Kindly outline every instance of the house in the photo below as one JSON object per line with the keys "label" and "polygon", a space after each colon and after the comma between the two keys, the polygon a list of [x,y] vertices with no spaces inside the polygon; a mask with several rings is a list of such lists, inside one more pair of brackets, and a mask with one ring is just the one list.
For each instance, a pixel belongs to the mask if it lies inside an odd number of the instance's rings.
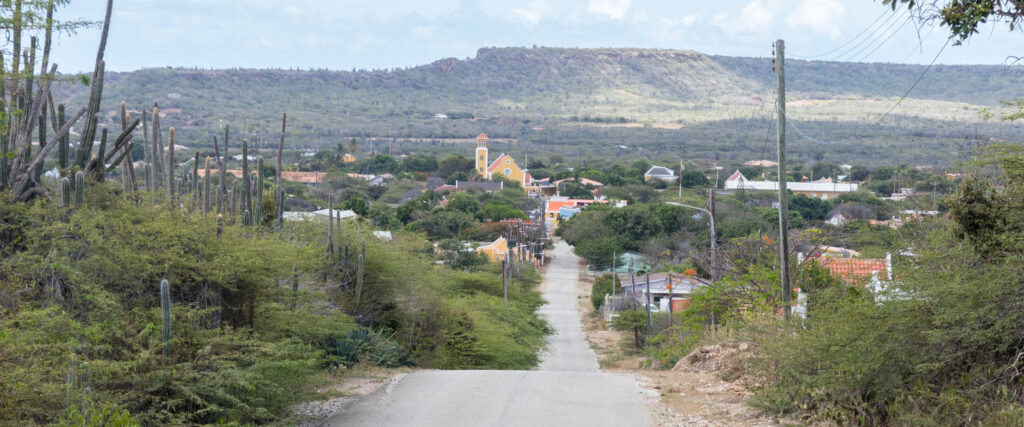
{"label": "house", "polygon": [[547,200],[545,211],[545,218],[550,219],[557,219],[561,210],[563,207],[574,208],[581,208],[600,201],[598,201],[587,199],[571,199],[564,197],[552,197]]}
{"label": "house", "polygon": [[[627,251],[622,253],[618,254],[617,259],[614,265],[614,271],[618,274],[625,274],[627,277],[631,270],[636,274],[642,274],[652,267],[647,263],[645,255],[632,251]],[[587,274],[602,274],[610,272],[611,265],[598,266],[596,270],[593,265],[587,265]]]}
{"label": "house", "polygon": [[477,136],[477,146],[475,158],[476,168],[479,175],[486,179],[491,179],[495,176],[501,176],[506,179],[520,183],[521,187],[525,189],[531,185],[532,177],[527,170],[520,167],[511,156],[503,153],[498,156],[493,162],[489,162],[489,152],[487,146],[488,136],[482,133]]}
{"label": "house", "polygon": [[503,187],[503,182],[479,181],[456,181],[455,188],[456,191],[462,191],[479,190],[488,193],[492,193],[500,191]]}
{"label": "house", "polygon": [[499,237],[495,241],[489,244],[475,248],[477,252],[484,254],[490,259],[497,261],[501,261],[505,257],[509,250],[508,243],[504,237]]}
{"label": "house", "polygon": [[393,174],[387,173],[386,174],[378,175],[372,177],[368,181],[371,186],[380,186],[384,185],[386,181],[391,180],[395,178]]}
{"label": "house", "polygon": [[342,162],[347,164],[348,163],[352,163],[356,162],[356,159],[354,155],[347,153],[345,153],[342,157]]}
{"label": "house", "polygon": [[[796,195],[804,195],[809,197],[813,197],[825,200],[836,197],[841,194],[855,192],[860,187],[855,183],[840,183],[832,182],[830,178],[813,182],[787,182],[787,190],[792,192]],[[748,180],[741,172],[737,170],[725,181],[725,190],[766,191],[771,191],[778,192],[779,187],[779,183],[775,181],[756,181]]]}
{"label": "house", "polygon": [[598,181],[588,178],[582,177],[580,178],[568,178],[560,180],[554,182],[555,185],[558,186],[565,182],[569,181],[573,181],[577,182],[582,185],[586,186],[597,187],[602,187],[605,185]]}
{"label": "house", "polygon": [[674,170],[660,166],[652,166],[644,175],[645,182],[662,181],[668,183],[674,183],[677,178],[674,174]]}
{"label": "house", "polygon": [[754,167],[777,167],[778,163],[773,161],[765,160],[753,160],[744,163],[743,166]]}
{"label": "house", "polygon": [[[327,220],[330,214],[329,209],[323,209],[311,212],[306,212],[288,211],[282,213],[285,220],[298,220],[302,221],[311,220]],[[342,210],[334,209],[333,213],[335,217],[341,220],[346,220],[358,217],[358,216],[353,210]]]}
{"label": "house", "polygon": [[[642,304],[646,303],[648,289],[650,290],[650,302],[668,311],[668,298],[672,296],[673,309],[685,309],[691,296],[703,288],[709,286],[708,282],[702,279],[673,272],[671,273],[658,273],[638,275],[620,274],[616,276],[622,295],[627,295],[632,297]],[[648,279],[651,284],[648,288]]]}
{"label": "house", "polygon": [[558,215],[559,219],[567,219],[571,218],[582,211],[578,208],[567,207],[569,206],[564,206],[559,209],[559,213]]}
{"label": "house", "polygon": [[873,275],[884,275],[891,278],[891,255],[887,254],[886,258],[853,258],[819,257],[814,258],[814,262],[816,262],[833,276],[840,279],[848,285],[858,285],[868,283]]}
{"label": "house", "polygon": [[839,227],[849,221],[841,214],[836,214],[826,220],[828,224]]}
{"label": "house", "polygon": [[323,183],[323,180],[326,175],[326,172],[310,172],[288,171],[282,171],[281,174],[282,179],[288,181],[299,182],[311,187],[315,187]]}
{"label": "house", "polygon": [[372,232],[373,236],[379,240],[388,241],[392,241],[393,237],[392,232],[387,230],[376,230]]}

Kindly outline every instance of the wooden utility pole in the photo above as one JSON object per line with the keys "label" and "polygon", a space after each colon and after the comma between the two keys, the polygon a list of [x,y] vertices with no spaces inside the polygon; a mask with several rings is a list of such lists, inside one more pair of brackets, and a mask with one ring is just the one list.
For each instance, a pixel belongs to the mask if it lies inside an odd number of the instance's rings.
{"label": "wooden utility pole", "polygon": [[611,272],[612,274],[612,305],[611,310],[614,311],[615,309],[616,284],[617,273],[616,271],[617,257],[617,253],[613,252],[613,259]]}
{"label": "wooden utility pole", "polygon": [[777,128],[778,146],[779,220],[780,237],[779,241],[781,282],[782,288],[782,303],[785,320],[789,320],[791,312],[791,303],[792,295],[789,270],[788,211],[785,158],[786,119],[785,86],[785,70],[784,41],[780,39],[775,43],[775,66],[778,79],[777,106],[778,123]]}
{"label": "wooden utility pole", "polygon": [[647,268],[646,275],[646,302],[647,324],[647,335],[649,336],[653,334],[652,325],[652,317],[650,308],[651,304],[650,287],[650,268]]}
{"label": "wooden utility pole", "polygon": [[508,277],[507,272],[508,256],[507,252],[505,258],[502,258],[502,268],[501,275],[502,273],[503,296],[506,303],[508,302]]}

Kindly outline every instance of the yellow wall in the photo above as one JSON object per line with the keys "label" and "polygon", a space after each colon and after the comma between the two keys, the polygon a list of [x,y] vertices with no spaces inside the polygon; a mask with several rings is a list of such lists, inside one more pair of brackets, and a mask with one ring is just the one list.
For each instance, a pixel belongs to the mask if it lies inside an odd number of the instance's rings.
{"label": "yellow wall", "polygon": [[486,147],[478,147],[476,150],[476,169],[481,177],[486,177],[487,169],[488,165],[488,151]]}
{"label": "yellow wall", "polygon": [[507,242],[504,238],[500,237],[496,241],[484,246],[478,247],[475,251],[486,254],[489,258],[500,262],[508,251],[508,246]]}
{"label": "yellow wall", "polygon": [[[500,164],[491,173],[496,176],[502,176],[513,181],[519,182],[521,186],[525,188],[525,175],[523,171],[510,156],[503,156],[505,157],[500,159]],[[507,168],[509,173],[505,173]]]}

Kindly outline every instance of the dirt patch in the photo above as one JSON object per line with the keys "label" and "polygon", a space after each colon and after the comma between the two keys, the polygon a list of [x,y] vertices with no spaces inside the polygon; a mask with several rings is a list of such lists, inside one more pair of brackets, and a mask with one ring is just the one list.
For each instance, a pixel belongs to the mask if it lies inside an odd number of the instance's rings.
{"label": "dirt patch", "polygon": [[758,383],[746,374],[745,363],[752,353],[748,345],[743,343],[728,343],[698,348],[677,363],[672,370],[647,370],[640,367],[645,357],[634,347],[633,338],[630,334],[611,329],[595,311],[589,296],[595,278],[581,272],[578,283],[579,310],[586,335],[604,371],[633,373],[648,391],[659,396],[658,401],[652,404],[651,413],[656,426],[770,426],[781,425],[778,420],[749,407],[746,403],[751,394],[750,387]]}
{"label": "dirt patch", "polygon": [[296,424],[302,427],[311,427],[320,426],[327,419],[342,412],[361,398],[374,392],[383,386],[398,380],[411,370],[407,368],[397,369],[358,366],[337,383],[317,390],[322,395],[324,399],[297,404],[292,407],[292,412],[298,418],[304,420],[301,424]]}

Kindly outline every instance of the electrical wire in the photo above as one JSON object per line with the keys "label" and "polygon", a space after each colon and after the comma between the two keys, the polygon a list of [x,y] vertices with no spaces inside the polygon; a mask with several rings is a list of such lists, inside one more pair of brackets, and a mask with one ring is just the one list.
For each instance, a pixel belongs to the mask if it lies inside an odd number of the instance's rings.
{"label": "electrical wire", "polygon": [[884,44],[894,33],[899,31],[903,26],[912,21],[907,15],[907,12],[902,12],[896,20],[892,21],[886,29],[875,34],[870,41],[858,50],[851,49],[843,54],[837,61],[842,62],[848,62],[852,59],[860,55],[865,51],[875,46],[878,41],[884,39],[878,46],[884,45]]}
{"label": "electrical wire", "polygon": [[801,136],[806,139],[823,145],[830,145],[837,144],[837,142],[830,142],[822,141],[807,135],[797,126],[794,120],[789,120],[787,116],[787,125],[797,132]]}
{"label": "electrical wire", "polygon": [[870,126],[874,127],[881,123],[888,115],[894,111],[922,80],[932,67],[938,58],[949,45],[953,38],[948,38],[946,42],[938,52],[926,68],[914,83],[898,101],[877,121]]}
{"label": "electrical wire", "polygon": [[890,15],[879,27],[873,30],[871,35],[868,36],[844,51],[834,56],[832,60],[835,61],[842,62],[842,58],[848,56],[862,46],[866,42],[869,46],[879,39],[882,35],[886,33],[903,19],[907,13],[905,10],[903,13]]}
{"label": "electrical wire", "polygon": [[859,38],[866,33],[880,21],[884,17],[888,15],[890,19],[893,15],[888,11],[883,11],[873,22],[858,34],[840,46],[823,53],[804,57],[800,56],[790,55],[794,58],[803,59],[812,59],[822,57],[833,53],[842,49]]}
{"label": "electrical wire", "polygon": [[873,54],[879,49],[887,43],[890,39],[901,31],[908,23],[912,22],[912,19],[907,18],[899,28],[894,31],[884,40],[873,49],[865,55],[856,60],[856,62],[862,62]]}

